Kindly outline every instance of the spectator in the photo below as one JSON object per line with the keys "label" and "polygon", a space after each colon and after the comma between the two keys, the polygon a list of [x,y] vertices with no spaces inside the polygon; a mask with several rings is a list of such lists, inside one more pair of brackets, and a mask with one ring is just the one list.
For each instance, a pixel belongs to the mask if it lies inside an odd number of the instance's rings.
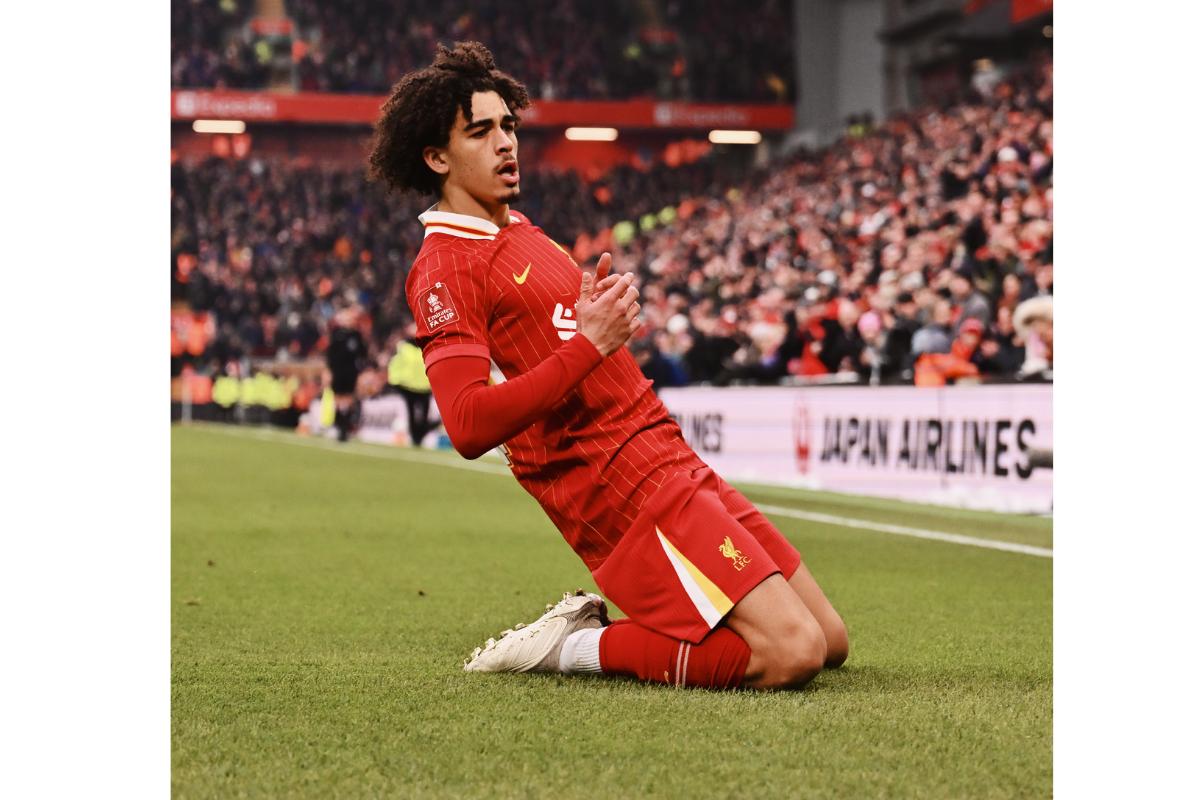
{"label": "spectator", "polygon": [[1024,347],[1017,342],[1012,322],[1012,313],[1007,306],[1001,305],[998,309],[996,322],[986,334],[972,360],[979,368],[981,373],[992,375],[1016,375],[1025,361]]}
{"label": "spectator", "polygon": [[1053,299],[1049,296],[1039,296],[1025,301],[1018,307],[1013,319],[1013,324],[1017,334],[1025,343],[1025,360],[1019,372],[1020,376],[1030,376],[1045,372],[1053,368]]}
{"label": "spectator", "polygon": [[846,298],[836,302],[836,317],[823,320],[822,325],[824,332],[818,356],[828,372],[833,373],[858,371],[860,367],[860,358],[864,345],[863,339],[858,330],[858,323],[861,313],[855,304]]}
{"label": "spectator", "polygon": [[795,307],[787,319],[787,332],[781,350],[781,358],[786,359],[786,371],[794,376],[807,377],[824,375],[829,372],[818,356],[821,349],[820,343],[825,333],[820,315],[813,306],[802,302]]}
{"label": "spectator", "polygon": [[350,433],[357,423],[357,413],[359,406],[356,394],[360,375],[368,365],[368,355],[365,341],[360,331],[355,328],[358,322],[358,310],[353,308],[344,308],[335,315],[327,353],[327,362],[331,377],[330,384],[334,394],[336,408],[334,425],[337,429],[339,441],[347,441]]}
{"label": "spectator", "polygon": [[931,353],[949,353],[953,339],[951,323],[952,319],[952,307],[948,300],[939,298],[934,305],[930,321],[914,333],[912,341],[912,352],[914,356],[918,356]]}
{"label": "spectator", "polygon": [[954,271],[951,276],[949,284],[951,295],[957,307],[956,330],[961,330],[964,323],[968,320],[976,320],[982,327],[991,321],[991,313],[988,301],[981,292],[974,288],[969,273],[964,270]]}
{"label": "spectator", "polygon": [[881,319],[876,312],[871,311],[864,314],[859,318],[857,327],[863,342],[863,347],[859,356],[858,371],[861,378],[873,385],[879,384],[881,380],[885,357],[885,351],[886,341],[883,335]]}
{"label": "spectator", "polygon": [[645,377],[651,381],[656,392],[661,388],[686,385],[687,380],[680,365],[665,355],[659,345],[662,340],[661,332],[657,336],[637,341],[632,347],[635,358]]}
{"label": "spectator", "polygon": [[901,292],[892,308],[891,324],[886,333],[883,357],[881,367],[881,377],[885,379],[897,379],[910,372],[912,367],[912,341],[914,335],[921,326],[919,321],[917,305],[911,292]]}
{"label": "spectator", "polygon": [[1002,291],[997,303],[997,319],[1002,309],[1006,309],[1011,321],[1011,316],[1022,299],[1022,282],[1020,276],[1011,272],[1004,276],[1002,283]]}
{"label": "spectator", "polygon": [[684,357],[685,367],[693,382],[702,383],[720,383],[729,380],[725,366],[738,348],[738,343],[732,334],[733,330],[714,310],[712,300],[706,299],[692,309],[689,317],[692,345]]}
{"label": "spectator", "polygon": [[981,338],[984,326],[977,319],[969,318],[963,324],[958,335],[951,344],[948,353],[936,352],[926,352],[917,359],[914,370],[915,374],[914,383],[918,386],[942,386],[949,382],[967,378],[977,378],[980,370],[972,361]]}

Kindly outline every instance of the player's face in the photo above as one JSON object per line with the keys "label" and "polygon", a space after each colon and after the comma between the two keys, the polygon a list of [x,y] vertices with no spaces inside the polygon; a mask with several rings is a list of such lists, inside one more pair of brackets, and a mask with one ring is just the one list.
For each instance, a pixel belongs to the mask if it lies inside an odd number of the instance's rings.
{"label": "player's face", "polygon": [[487,210],[516,201],[520,195],[516,129],[519,120],[496,92],[477,92],[473,95],[471,120],[467,120],[460,109],[456,118],[445,153],[448,169],[443,196],[465,195]]}

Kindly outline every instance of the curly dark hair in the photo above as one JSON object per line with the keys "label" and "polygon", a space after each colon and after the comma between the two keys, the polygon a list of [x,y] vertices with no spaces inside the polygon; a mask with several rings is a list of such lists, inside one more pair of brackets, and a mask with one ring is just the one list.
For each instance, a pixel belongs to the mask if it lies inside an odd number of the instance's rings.
{"label": "curly dark hair", "polygon": [[394,87],[375,126],[368,163],[368,176],[371,180],[382,181],[391,189],[412,190],[437,196],[444,179],[425,164],[422,153],[426,147],[446,147],[459,108],[469,123],[472,119],[471,102],[474,92],[495,91],[514,113],[530,104],[526,87],[511,76],[497,69],[492,53],[480,42],[456,42],[453,50],[440,43],[433,63],[429,66],[406,74]]}

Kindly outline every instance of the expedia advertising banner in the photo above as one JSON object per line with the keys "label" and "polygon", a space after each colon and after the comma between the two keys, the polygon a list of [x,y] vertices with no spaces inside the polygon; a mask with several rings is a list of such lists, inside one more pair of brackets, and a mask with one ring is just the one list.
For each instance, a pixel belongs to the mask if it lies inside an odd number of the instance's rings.
{"label": "expedia advertising banner", "polygon": [[728,479],[780,484],[1002,511],[1050,512],[1052,502],[1052,388],[1050,384],[930,388],[904,387],[708,388],[664,389],[659,395],[679,423],[689,443],[705,461]]}

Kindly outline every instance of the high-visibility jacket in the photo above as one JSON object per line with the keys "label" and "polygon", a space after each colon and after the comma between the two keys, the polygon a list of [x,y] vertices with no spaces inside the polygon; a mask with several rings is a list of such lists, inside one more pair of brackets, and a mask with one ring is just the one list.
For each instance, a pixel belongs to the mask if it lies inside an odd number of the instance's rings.
{"label": "high-visibility jacket", "polygon": [[277,379],[278,390],[274,407],[275,410],[283,410],[291,407],[293,402],[293,397],[299,386],[299,382],[295,375]]}
{"label": "high-visibility jacket", "polygon": [[249,406],[257,403],[257,395],[256,388],[253,377],[248,376],[242,378],[239,383],[239,403],[244,406]]}
{"label": "high-visibility jacket", "polygon": [[322,394],[320,410],[320,423],[322,427],[327,428],[332,427],[336,418],[336,404],[334,392],[331,387],[326,387]]}
{"label": "high-visibility jacket", "polygon": [[257,384],[258,400],[259,404],[273,410],[275,409],[279,392],[279,380],[272,375],[265,373],[259,373],[257,377]]}
{"label": "high-visibility jacket", "polygon": [[238,401],[240,391],[239,382],[236,378],[226,375],[222,375],[216,379],[213,386],[212,395],[212,400],[222,407],[228,408],[234,406]]}
{"label": "high-visibility jacket", "polygon": [[429,392],[431,388],[426,373],[421,349],[411,342],[401,341],[397,346],[396,353],[389,362],[388,369],[388,383],[415,392]]}

